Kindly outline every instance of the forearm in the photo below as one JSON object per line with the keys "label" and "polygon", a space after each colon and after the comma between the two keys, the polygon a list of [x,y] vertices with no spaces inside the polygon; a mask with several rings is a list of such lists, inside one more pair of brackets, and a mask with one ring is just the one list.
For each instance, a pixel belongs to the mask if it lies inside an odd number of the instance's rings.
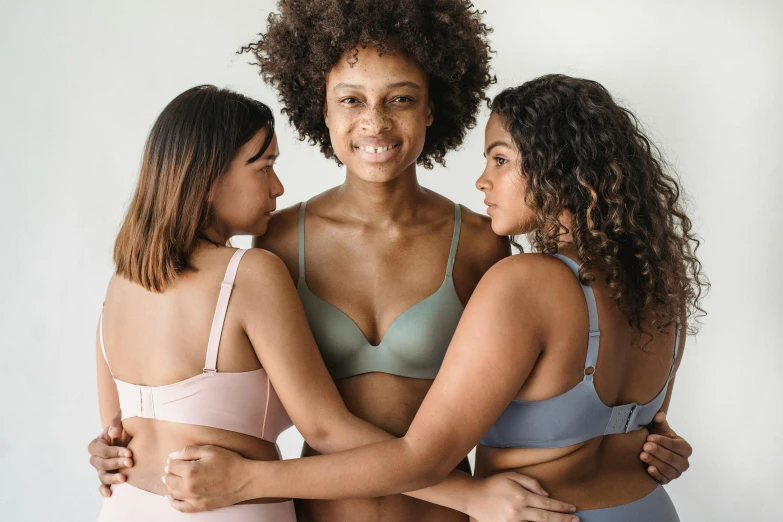
{"label": "forearm", "polygon": [[[383,430],[351,415],[352,419],[342,419],[335,424],[340,427],[338,431],[329,431],[327,435],[307,443],[312,447],[324,455],[352,449],[374,443],[394,439],[394,436]],[[439,505],[465,513],[468,500],[474,489],[476,480],[471,476],[459,470],[453,470],[447,478],[440,483],[427,488],[404,493],[405,495]]]}
{"label": "forearm", "polygon": [[443,480],[449,472],[430,453],[416,451],[405,437],[360,447],[353,450],[334,454],[272,462],[247,461],[246,477],[250,477],[244,492],[245,499],[278,497],[285,498],[334,499],[369,498],[397,494],[429,487]]}

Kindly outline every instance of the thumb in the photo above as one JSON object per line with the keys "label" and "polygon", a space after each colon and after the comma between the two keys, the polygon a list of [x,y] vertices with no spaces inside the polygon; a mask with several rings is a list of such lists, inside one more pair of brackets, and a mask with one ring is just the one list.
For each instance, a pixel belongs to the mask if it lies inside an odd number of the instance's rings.
{"label": "thumb", "polygon": [[676,436],[676,435],[669,425],[667,420],[666,413],[662,411],[658,411],[653,419],[653,425],[650,430],[658,434],[668,434],[672,436]]}
{"label": "thumb", "polygon": [[118,439],[121,437],[123,430],[121,411],[120,409],[111,420],[107,430],[107,433],[111,439]]}
{"label": "thumb", "polygon": [[176,451],[168,455],[169,458],[173,460],[180,460],[189,461],[202,459],[210,454],[211,445],[189,445],[178,451]]}

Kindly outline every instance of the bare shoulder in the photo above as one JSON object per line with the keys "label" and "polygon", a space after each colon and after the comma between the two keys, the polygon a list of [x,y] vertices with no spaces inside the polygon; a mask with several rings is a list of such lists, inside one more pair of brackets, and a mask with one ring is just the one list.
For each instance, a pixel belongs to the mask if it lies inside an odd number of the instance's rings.
{"label": "bare shoulder", "polygon": [[515,304],[520,304],[520,300],[547,309],[572,295],[581,300],[581,293],[579,283],[570,268],[558,259],[540,254],[530,253],[510,256],[499,261],[489,269],[479,283],[476,293],[486,296],[498,295],[511,296]]}
{"label": "bare shoulder", "polygon": [[287,276],[287,270],[285,265],[280,257],[271,251],[261,248],[254,248],[247,251],[243,257],[239,267],[237,279],[244,285],[268,284],[281,276]]}
{"label": "bare shoulder", "polygon": [[298,272],[298,223],[300,203],[294,205],[276,212],[271,217],[266,233],[262,236],[255,237],[253,241],[253,247],[266,250],[273,253],[281,259],[287,268],[291,278],[295,280]]}
{"label": "bare shoulder", "polygon": [[462,227],[460,241],[460,252],[478,274],[482,275],[497,262],[511,254],[510,243],[507,237],[495,235],[491,227],[491,221],[489,217],[474,212],[466,207],[462,206]]}

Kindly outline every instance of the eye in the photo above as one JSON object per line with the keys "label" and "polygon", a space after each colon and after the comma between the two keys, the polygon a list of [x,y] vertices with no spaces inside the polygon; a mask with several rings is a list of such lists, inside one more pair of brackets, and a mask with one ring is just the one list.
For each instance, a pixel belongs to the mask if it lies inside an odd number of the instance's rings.
{"label": "eye", "polygon": [[345,97],[341,99],[340,98],[340,102],[348,105],[352,105],[358,103],[358,99],[354,97]]}
{"label": "eye", "polygon": [[504,158],[500,156],[496,156],[493,158],[495,161],[497,166],[502,166],[507,163],[507,159]]}
{"label": "eye", "polygon": [[391,101],[395,102],[404,103],[409,103],[414,101],[411,97],[407,96],[397,96]]}

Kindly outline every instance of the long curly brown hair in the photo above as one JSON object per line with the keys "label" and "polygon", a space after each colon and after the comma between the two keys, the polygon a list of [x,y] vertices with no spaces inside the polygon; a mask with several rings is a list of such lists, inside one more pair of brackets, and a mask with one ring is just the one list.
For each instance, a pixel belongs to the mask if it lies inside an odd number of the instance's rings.
{"label": "long curly brown hair", "polygon": [[[598,82],[561,75],[547,75],[503,91],[493,100],[491,107],[509,131],[521,157],[521,171],[528,183],[525,203],[537,218],[528,238],[534,250],[546,254],[557,253],[559,239],[570,231],[581,263],[579,277],[583,284],[591,284],[595,280],[594,267],[603,269],[614,300],[636,330],[649,335],[649,330],[661,331],[679,319],[706,315],[699,303],[709,283],[695,254],[700,244],[681,203],[681,190],[675,177],[669,173],[659,150],[644,133],[637,118],[628,110],[615,103],[608,91]],[[571,230],[564,230],[560,219],[566,212],[572,215]],[[692,334],[696,331],[696,321],[687,321]]]}
{"label": "long curly brown hair", "polygon": [[262,78],[277,89],[284,111],[302,139],[318,145],[327,158],[336,159],[323,115],[326,93],[326,75],[344,55],[360,47],[375,47],[382,53],[401,51],[415,58],[428,75],[430,100],[434,107],[434,121],[427,131],[424,147],[417,163],[431,169],[434,161],[443,165],[446,153],[460,146],[468,129],[476,126],[476,117],[487,87],[495,81],[489,70],[490,48],[487,38],[491,30],[482,22],[483,12],[475,10],[471,1],[457,0],[280,0],[277,11],[269,15],[267,28],[258,41],[242,48],[239,52],[248,52],[255,56]]}

